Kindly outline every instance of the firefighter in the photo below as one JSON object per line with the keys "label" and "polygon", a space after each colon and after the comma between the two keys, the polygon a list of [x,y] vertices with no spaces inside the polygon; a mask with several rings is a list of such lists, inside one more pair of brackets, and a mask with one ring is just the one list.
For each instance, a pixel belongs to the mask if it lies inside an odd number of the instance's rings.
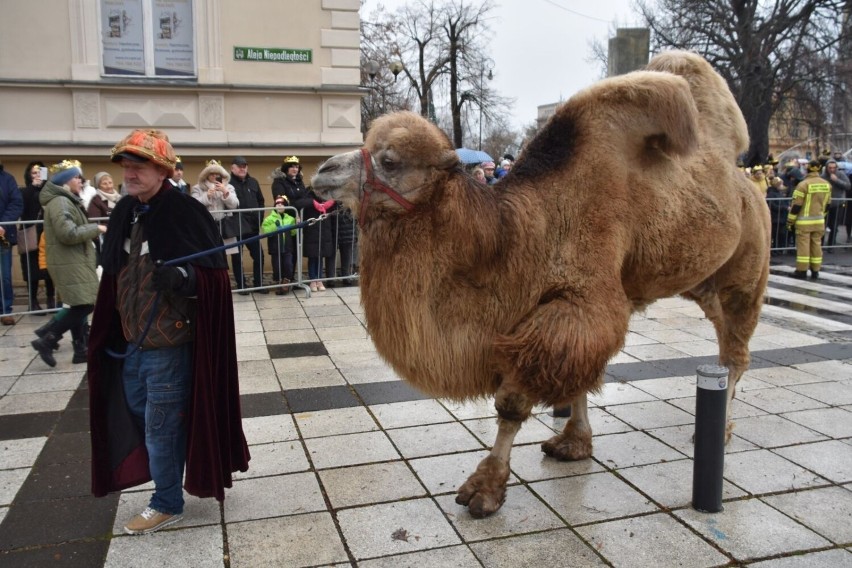
{"label": "firefighter", "polygon": [[787,228],[789,232],[795,230],[797,251],[796,256],[796,269],[793,276],[799,279],[806,279],[808,267],[811,269],[811,279],[818,279],[822,260],[821,241],[825,232],[825,218],[831,198],[831,185],[819,175],[821,164],[816,160],[811,160],[808,165],[808,172],[806,176],[796,187],[793,193],[793,198],[787,220]]}

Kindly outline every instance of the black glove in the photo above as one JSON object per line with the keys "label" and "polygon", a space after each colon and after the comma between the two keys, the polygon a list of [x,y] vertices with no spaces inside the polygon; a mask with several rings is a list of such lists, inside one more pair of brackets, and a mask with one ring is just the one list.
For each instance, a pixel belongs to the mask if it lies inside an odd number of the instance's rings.
{"label": "black glove", "polygon": [[160,292],[177,291],[182,288],[188,276],[186,270],[180,267],[170,266],[160,266],[154,268],[152,279],[153,288]]}

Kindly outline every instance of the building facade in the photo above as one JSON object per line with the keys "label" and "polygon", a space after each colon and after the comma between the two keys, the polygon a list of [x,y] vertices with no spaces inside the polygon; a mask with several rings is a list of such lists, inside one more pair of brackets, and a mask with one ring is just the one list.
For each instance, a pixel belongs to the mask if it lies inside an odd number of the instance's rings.
{"label": "building facade", "polygon": [[301,157],[307,177],[325,157],[361,146],[360,101],[367,91],[360,86],[359,0],[36,0],[4,3],[4,30],[0,37],[0,161],[23,184],[23,170],[28,160],[39,159],[48,164],[66,158],[80,159],[89,178],[98,170],[120,173],[107,159],[112,146],[133,128],[156,128],[166,131],[186,166],[186,181],[194,184],[205,161],[213,157],[229,165],[232,156],[246,156],[250,171],[270,198],[271,172],[287,154]]}

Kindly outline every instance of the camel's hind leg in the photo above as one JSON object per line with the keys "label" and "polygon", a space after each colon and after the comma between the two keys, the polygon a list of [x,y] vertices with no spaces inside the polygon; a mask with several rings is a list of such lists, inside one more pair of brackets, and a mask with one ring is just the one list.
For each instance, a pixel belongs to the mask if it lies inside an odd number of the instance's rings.
{"label": "camel's hind leg", "polygon": [[684,295],[697,302],[714,325],[719,346],[719,363],[729,369],[728,375],[726,420],[727,426],[727,439],[729,439],[733,428],[731,416],[731,407],[738,382],[748,368],[750,361],[749,341],[757,325],[762,301],[762,287],[740,290],[728,288],[717,294],[716,290],[705,284]]}
{"label": "camel's hind leg", "polygon": [[588,417],[587,394],[583,392],[571,401],[571,415],[561,433],[542,443],[542,451],[549,456],[561,460],[579,460],[591,457],[592,453],[592,432]]}
{"label": "camel's hind leg", "polygon": [[517,391],[501,386],[496,395],[495,406],[498,412],[498,433],[490,454],[480,462],[476,470],[458,490],[456,503],[467,506],[472,517],[481,518],[496,512],[502,505],[505,499],[506,485],[509,475],[510,454],[514,439],[522,424],[530,415],[533,405],[530,399]]}

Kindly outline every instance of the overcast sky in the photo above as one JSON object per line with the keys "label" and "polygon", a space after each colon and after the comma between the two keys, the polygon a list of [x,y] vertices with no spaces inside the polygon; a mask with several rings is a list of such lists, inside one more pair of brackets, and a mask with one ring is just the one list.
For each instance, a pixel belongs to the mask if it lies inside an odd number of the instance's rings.
{"label": "overcast sky", "polygon": [[[538,106],[567,99],[574,93],[600,79],[600,64],[587,62],[591,56],[590,41],[597,39],[605,44],[613,28],[636,26],[637,18],[630,9],[630,0],[504,0],[493,13],[490,58],[495,61],[493,84],[502,96],[516,99],[511,122],[518,127],[525,126],[535,120]],[[361,12],[362,18],[368,18],[380,3],[393,11],[397,7],[406,4],[406,0],[365,0]]]}

